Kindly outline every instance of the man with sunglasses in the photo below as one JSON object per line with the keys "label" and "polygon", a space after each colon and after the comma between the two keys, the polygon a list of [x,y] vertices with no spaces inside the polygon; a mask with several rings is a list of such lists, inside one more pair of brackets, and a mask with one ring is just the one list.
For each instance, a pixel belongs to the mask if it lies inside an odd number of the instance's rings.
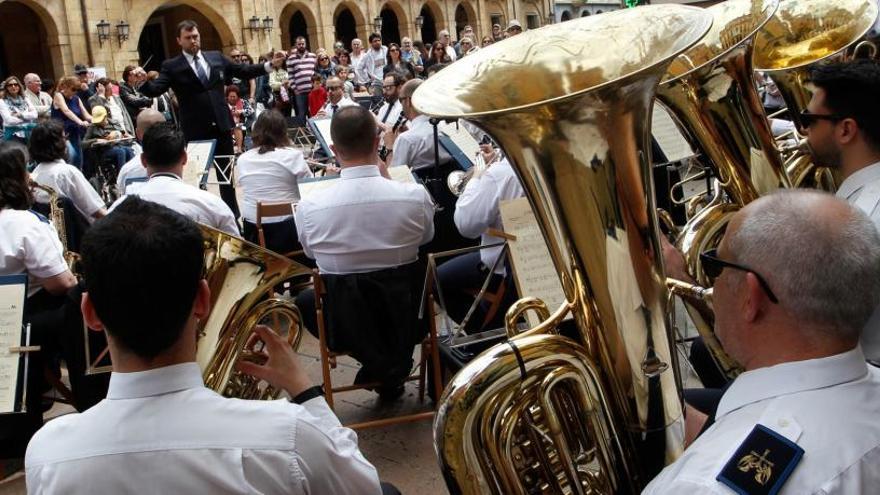
{"label": "man with sunglasses", "polygon": [[880,392],[880,369],[867,364],[859,342],[860,333],[880,298],[880,234],[865,214],[840,199],[815,191],[780,191],[753,201],[733,216],[718,250],[702,255],[703,266],[713,282],[716,333],[726,351],[746,369],[726,388],[716,410],[703,426],[701,435],[686,449],[682,457],[663,471],[642,493],[778,493],[862,493],[880,485]]}
{"label": "man with sunglasses", "polygon": [[[812,69],[810,80],[815,90],[807,109],[800,116],[800,124],[807,138],[815,164],[835,168],[843,180],[835,195],[867,214],[880,229],[880,64],[872,60],[855,60],[855,61],[822,65]],[[868,322],[862,337],[862,347],[869,360],[880,361],[880,307]]]}

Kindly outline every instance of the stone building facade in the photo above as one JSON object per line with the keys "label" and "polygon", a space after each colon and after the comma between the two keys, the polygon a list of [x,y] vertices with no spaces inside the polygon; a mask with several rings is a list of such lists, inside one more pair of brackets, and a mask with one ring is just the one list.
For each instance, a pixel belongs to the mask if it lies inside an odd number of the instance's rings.
{"label": "stone building facade", "polygon": [[[454,39],[458,31],[469,23],[480,37],[490,33],[493,22],[505,26],[510,19],[518,19],[523,26],[538,27],[552,20],[552,0],[0,0],[0,77],[35,72],[46,78],[56,78],[72,73],[74,64],[81,63],[91,67],[103,67],[109,76],[118,78],[126,65],[139,63],[155,70],[164,59],[178,55],[175,27],[181,19],[192,18],[199,23],[205,49],[230,50],[235,47],[254,56],[275,49],[287,49],[299,34],[306,37],[312,50],[322,47],[331,50],[335,39],[344,40],[349,47],[352,37],[365,38],[379,26],[386,42],[397,41],[403,36],[431,41],[441,29],[448,29]],[[110,36],[99,36],[99,23]]]}

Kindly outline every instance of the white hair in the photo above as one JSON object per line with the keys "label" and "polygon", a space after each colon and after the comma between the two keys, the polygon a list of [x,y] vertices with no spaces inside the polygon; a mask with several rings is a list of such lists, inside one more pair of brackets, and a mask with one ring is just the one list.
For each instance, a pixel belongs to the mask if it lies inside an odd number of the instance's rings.
{"label": "white hair", "polygon": [[33,73],[27,73],[23,78],[23,82],[24,84],[28,84],[33,81],[40,80],[40,78],[37,74]]}
{"label": "white hair", "polygon": [[[786,190],[763,197],[740,223],[739,228],[726,239],[730,254],[736,261],[761,274],[779,300],[789,311],[808,326],[834,331],[837,335],[822,335],[843,339],[857,338],[880,301],[880,236],[875,226],[865,214],[833,196],[815,191]],[[834,211],[825,214],[830,209],[847,213],[839,214]]]}

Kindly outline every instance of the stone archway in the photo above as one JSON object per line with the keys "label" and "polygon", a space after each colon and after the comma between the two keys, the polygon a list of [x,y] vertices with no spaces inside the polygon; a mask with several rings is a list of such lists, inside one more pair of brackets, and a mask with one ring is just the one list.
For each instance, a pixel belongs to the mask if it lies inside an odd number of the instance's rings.
{"label": "stone archway", "polygon": [[566,10],[562,12],[561,16],[561,20],[562,22],[570,20],[572,17],[571,12],[567,10]]}
{"label": "stone archway", "polygon": [[[333,17],[333,23],[335,31],[335,40],[342,41],[346,47],[350,47],[353,39],[359,37],[358,28],[365,25],[365,20],[363,14],[357,6],[350,3],[346,2],[341,4],[337,7]],[[365,48],[368,44],[367,39],[363,39]]]}
{"label": "stone archway", "polygon": [[308,50],[314,51],[316,45],[320,44],[321,40],[318,39],[318,30],[316,18],[308,6],[298,2],[288,3],[279,17],[279,24],[281,31],[281,38],[282,48],[286,50],[293,46],[295,40],[298,36],[302,36],[306,38]]}
{"label": "stone archway", "polygon": [[586,17],[591,15],[589,10],[583,10],[581,13],[581,17]]}
{"label": "stone archway", "polygon": [[408,34],[409,30],[407,29],[408,23],[405,13],[401,7],[395,2],[387,2],[380,8],[380,16],[382,19],[382,26],[381,33],[384,44],[395,43],[399,45],[402,37]]}
{"label": "stone archway", "polygon": [[16,1],[0,2],[0,81],[13,74],[21,78],[26,74],[33,72],[44,78],[55,78],[64,75],[64,64],[61,58],[58,30],[50,14],[40,5],[34,2]]}
{"label": "stone archway", "polygon": [[[180,51],[176,40],[178,23],[186,19],[194,20],[198,24],[202,49],[225,51],[237,45],[234,34],[222,16],[209,5],[201,1],[176,2],[178,1],[156,1],[153,9],[138,9],[132,12],[131,31],[138,34],[138,52],[139,62],[148,70],[158,70],[163,60],[177,55]],[[139,17],[136,12],[143,12]]]}
{"label": "stone archway", "polygon": [[422,40],[427,45],[434,42],[438,39],[437,33],[443,29],[442,24],[444,22],[442,12],[439,7],[431,2],[427,2],[422,7],[419,15],[423,17],[423,22],[420,34]]}
{"label": "stone archway", "polygon": [[476,33],[476,15],[470,5],[464,2],[458,4],[455,10],[455,15],[454,19],[455,23],[455,32],[451,34],[458,40],[465,26],[470,25]]}

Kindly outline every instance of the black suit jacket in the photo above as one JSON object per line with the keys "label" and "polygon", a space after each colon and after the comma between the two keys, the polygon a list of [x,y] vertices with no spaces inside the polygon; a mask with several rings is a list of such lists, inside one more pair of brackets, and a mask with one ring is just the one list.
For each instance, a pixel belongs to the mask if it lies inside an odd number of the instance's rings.
{"label": "black suit jacket", "polygon": [[224,89],[233,77],[241,79],[251,79],[267,73],[263,64],[236,64],[216,51],[202,51],[201,54],[210,67],[209,81],[207,86],[201,82],[183,54],[163,62],[159,76],[154,80],[145,82],[138,90],[146,96],[155,97],[165,93],[169,88],[173,90],[179,104],[179,120],[185,136],[189,140],[214,138],[218,132],[229,132],[234,126],[226,101]]}

